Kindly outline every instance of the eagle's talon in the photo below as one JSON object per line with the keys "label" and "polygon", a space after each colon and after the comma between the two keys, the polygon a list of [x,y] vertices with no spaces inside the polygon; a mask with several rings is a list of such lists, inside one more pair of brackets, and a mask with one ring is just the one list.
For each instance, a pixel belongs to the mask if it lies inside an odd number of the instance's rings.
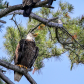
{"label": "eagle's talon", "polygon": [[17,66],[21,67],[19,68],[23,68],[27,69],[27,67],[19,64],[19,66],[17,63]]}
{"label": "eagle's talon", "polygon": [[18,67],[19,65],[20,69],[22,67],[23,69],[23,65],[18,64],[20,65],[17,64]]}
{"label": "eagle's talon", "polygon": [[28,67],[24,66],[25,69],[28,69],[26,68]]}
{"label": "eagle's talon", "polygon": [[27,67],[26,68],[27,70]]}

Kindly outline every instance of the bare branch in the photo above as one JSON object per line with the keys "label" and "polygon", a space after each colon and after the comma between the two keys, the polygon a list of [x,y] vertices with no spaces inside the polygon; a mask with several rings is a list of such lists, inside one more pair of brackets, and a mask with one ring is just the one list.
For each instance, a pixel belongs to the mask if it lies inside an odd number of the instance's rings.
{"label": "bare branch", "polygon": [[23,15],[23,10],[15,10],[17,11],[10,12],[8,15],[16,14]]}
{"label": "bare branch", "polygon": [[48,20],[48,22],[53,21],[59,18],[60,17],[54,17],[56,18],[52,18]]}
{"label": "bare branch", "polygon": [[[11,6],[1,11],[0,11],[0,19],[2,17],[13,11],[22,9],[23,7],[22,4],[18,5]],[[48,8],[53,8],[53,7],[50,7],[48,5],[45,5],[46,4],[48,3],[48,0],[43,1],[39,2],[35,5],[35,7],[48,7]],[[45,5],[45,6],[44,5]]]}
{"label": "bare branch", "polygon": [[8,84],[15,84],[10,80],[9,79],[9,78],[5,76],[1,70],[0,71],[0,78],[6,82]]}
{"label": "bare branch", "polygon": [[7,71],[3,70],[0,68],[1,73],[2,72],[6,72]]}
{"label": "bare branch", "polygon": [[[0,65],[5,67],[6,68],[13,70],[17,72],[19,72],[23,74],[28,80],[31,84],[37,84],[34,80],[29,74],[29,73],[26,72],[31,71],[31,69],[27,69],[27,70],[23,68],[19,68],[18,66],[10,64],[10,63],[3,61],[0,59]],[[8,84],[9,84],[9,83],[8,82]]]}
{"label": "bare branch", "polygon": [[12,20],[15,24],[17,27],[20,34],[21,40],[22,38],[22,37],[20,29],[15,18],[15,20],[12,18],[16,15],[14,13],[13,16],[10,20]]}
{"label": "bare branch", "polygon": [[1,23],[6,23],[6,21],[2,20],[0,20]]}
{"label": "bare branch", "polygon": [[30,75],[29,73],[28,73],[24,75],[27,79],[27,81],[28,79],[30,83],[33,84],[37,84],[34,80]]}
{"label": "bare branch", "polygon": [[48,19],[43,18],[33,13],[30,14],[30,15],[32,18],[37,20],[41,22],[46,25],[47,23],[47,26],[52,27],[60,27],[58,28],[63,27],[63,25],[58,23],[50,22],[48,22]]}
{"label": "bare branch", "polygon": [[4,9],[1,11],[0,12],[0,18],[4,16],[13,11],[17,10],[22,9],[22,5],[21,4],[19,5],[10,6],[9,8]]}
{"label": "bare branch", "polygon": [[46,5],[48,2],[48,0],[44,0],[44,1],[39,2],[34,6],[37,7],[45,7],[50,8],[54,8],[54,7]]}
{"label": "bare branch", "polygon": [[29,30],[28,33],[31,32],[33,32],[36,28],[42,24],[43,23],[39,23],[37,26]]}

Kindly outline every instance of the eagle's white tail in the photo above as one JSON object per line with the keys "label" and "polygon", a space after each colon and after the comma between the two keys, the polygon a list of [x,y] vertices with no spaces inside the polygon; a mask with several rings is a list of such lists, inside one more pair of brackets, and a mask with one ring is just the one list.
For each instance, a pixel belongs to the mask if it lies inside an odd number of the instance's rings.
{"label": "eagle's white tail", "polygon": [[17,72],[15,72],[14,77],[14,81],[15,81],[19,82],[22,76],[22,74],[20,74]]}

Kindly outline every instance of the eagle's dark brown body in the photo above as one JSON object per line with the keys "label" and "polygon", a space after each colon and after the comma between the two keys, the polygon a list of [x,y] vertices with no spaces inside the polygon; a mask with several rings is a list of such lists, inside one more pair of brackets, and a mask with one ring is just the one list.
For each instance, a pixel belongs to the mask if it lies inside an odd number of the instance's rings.
{"label": "eagle's dark brown body", "polygon": [[[22,39],[22,40],[20,40],[20,42],[18,44],[15,52],[15,58],[14,58],[15,65],[19,64],[27,67],[26,67],[31,68],[35,61],[38,55],[38,47],[36,47],[36,45],[34,41],[29,41],[28,39]],[[15,76],[16,77],[16,76]],[[17,79],[17,78],[16,79]],[[17,80],[16,80],[17,81]]]}
{"label": "eagle's dark brown body", "polygon": [[31,68],[34,62],[38,55],[38,46],[37,48],[34,41],[28,41],[28,39],[23,39],[21,40],[20,40],[19,44],[17,46],[15,53],[15,60],[14,58],[15,65],[18,64],[24,65],[25,66],[29,68]]}

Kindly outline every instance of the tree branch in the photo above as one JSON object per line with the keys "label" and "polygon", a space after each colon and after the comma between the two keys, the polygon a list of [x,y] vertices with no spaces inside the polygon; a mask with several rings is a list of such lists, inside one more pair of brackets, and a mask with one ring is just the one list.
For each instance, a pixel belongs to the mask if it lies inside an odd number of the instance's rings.
{"label": "tree branch", "polygon": [[4,16],[13,11],[17,10],[22,9],[22,5],[21,4],[19,5],[10,6],[9,8],[4,9],[1,11],[0,12],[0,18]]}
{"label": "tree branch", "polygon": [[15,21],[13,17],[16,15],[14,13],[13,16],[10,20],[12,20],[15,24],[17,27],[20,34],[21,40],[22,38],[22,37],[20,29],[16,21],[16,18]]}
{"label": "tree branch", "polygon": [[6,22],[7,21],[1,20],[0,21],[0,22],[5,24]]}
{"label": "tree branch", "polygon": [[[63,26],[62,24],[51,22],[49,22],[49,20],[43,18],[33,13],[31,13],[30,16],[31,17],[34,19],[35,19],[41,22],[46,25],[47,23],[47,26],[52,27],[56,27],[54,28],[59,27],[62,31],[63,29],[66,33],[72,37],[71,33],[70,35],[69,33]],[[11,12],[14,10],[16,10],[16,9],[21,7],[17,6],[16,7],[12,7],[13,10],[12,11],[8,12],[10,11],[8,10],[7,14]],[[13,13],[19,14],[23,14],[23,11],[19,10],[21,11],[16,12],[18,11],[16,11]],[[76,42],[84,49],[84,47],[78,42],[73,38],[75,41]],[[2,14],[1,13],[3,12],[0,12],[0,18]],[[7,15],[5,13],[2,15]],[[12,12],[11,14],[13,14]],[[40,2],[39,1],[39,3],[40,3]],[[42,3],[42,2],[41,1],[41,3]],[[44,3],[43,2],[43,4],[44,4]],[[6,11],[7,11],[7,10],[6,9]]]}
{"label": "tree branch", "polygon": [[38,29],[36,28],[42,24],[42,23],[37,24],[39,25],[35,25],[37,26],[33,28],[28,31],[28,33],[30,33],[34,31],[36,29]]}
{"label": "tree branch", "polygon": [[[0,59],[0,65],[5,67],[6,68],[13,70],[17,72],[19,72],[23,74],[28,80],[31,84],[37,84],[34,80],[29,74],[29,73],[26,72],[31,71],[31,69],[27,69],[27,70],[23,68],[21,68],[15,65],[13,65],[7,62],[3,61]],[[9,83],[8,82],[8,84],[9,84]]]}
{"label": "tree branch", "polygon": [[[23,7],[22,4],[19,4],[19,5],[14,5],[14,6],[11,6],[5,9],[4,9],[2,11],[0,11],[0,19],[2,17],[13,11],[22,9]],[[45,5],[46,4],[48,3],[48,0],[43,1],[39,2],[36,4],[35,7],[48,7],[48,8],[53,8],[53,7],[50,7],[48,5]],[[45,5],[45,6],[44,5]]]}
{"label": "tree branch", "polygon": [[84,48],[73,36],[63,27],[62,26],[61,31],[63,29],[69,36],[73,38],[76,43],[79,44],[82,49],[84,49]]}
{"label": "tree branch", "polygon": [[[63,27],[63,25],[58,23],[50,22],[50,21],[54,20],[52,19],[46,19],[39,16],[33,13],[31,13],[30,16],[31,17],[34,19],[39,21],[46,25],[47,23],[47,26],[52,27],[59,27],[59,28]],[[22,10],[17,10],[12,12],[8,15],[15,14],[21,14],[22,16],[23,12]],[[57,17],[55,18],[54,19],[55,19],[59,18]]]}
{"label": "tree branch", "polygon": [[73,44],[73,42],[62,42],[59,40],[58,33],[58,27],[56,27],[55,30],[55,34],[58,41],[58,42],[62,44],[62,45]]}
{"label": "tree branch", "polygon": [[58,23],[50,22],[49,21],[49,20],[41,17],[33,13],[31,13],[30,16],[31,17],[34,19],[35,19],[41,22],[46,25],[47,23],[47,26],[52,27],[60,27],[58,28],[63,27],[63,25]]}
{"label": "tree branch", "polygon": [[0,78],[6,82],[8,84],[15,84],[10,80],[9,79],[9,78],[5,76],[1,70],[0,71]]}

